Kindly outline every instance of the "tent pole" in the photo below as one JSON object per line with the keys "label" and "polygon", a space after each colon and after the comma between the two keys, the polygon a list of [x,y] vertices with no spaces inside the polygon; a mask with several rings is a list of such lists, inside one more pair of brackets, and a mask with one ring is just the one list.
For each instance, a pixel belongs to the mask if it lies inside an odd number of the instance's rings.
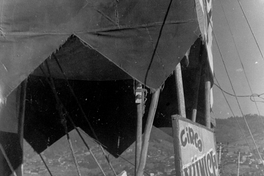
{"label": "tent pole", "polygon": [[194,90],[195,88],[194,100],[192,108],[192,121],[195,122],[196,122],[197,114],[197,108],[199,93],[200,84],[201,78],[200,80],[201,76],[201,66],[199,65],[198,71],[196,76]]}
{"label": "tent pole", "polygon": [[18,134],[20,139],[20,143],[22,151],[22,162],[20,166],[16,169],[17,176],[23,176],[23,156],[24,156],[23,152],[24,128],[25,111],[26,101],[26,93],[27,83],[27,79],[26,79],[21,83],[20,87],[20,91],[18,91],[18,93],[17,97],[19,97],[19,104],[18,123]]}
{"label": "tent pole", "polygon": [[237,176],[241,175],[239,174],[240,168],[240,150],[239,152],[237,164]]}
{"label": "tent pole", "polygon": [[150,135],[154,119],[158,103],[160,93],[160,89],[157,89],[152,96],[152,98],[150,106],[147,120],[146,125],[144,132],[143,146],[142,147],[139,163],[139,165],[136,176],[143,176],[144,168],[145,168],[147,155],[149,143]]}
{"label": "tent pole", "polygon": [[207,64],[205,70],[206,72],[204,76],[205,76],[205,123],[206,127],[210,128],[211,127],[210,122],[211,124],[210,115],[210,108],[211,110],[210,103],[210,95],[211,83],[209,77],[209,69]]}
{"label": "tent pole", "polygon": [[210,91],[211,85],[210,81],[206,81],[205,84],[205,115],[206,123],[206,127],[210,128]]}
{"label": "tent pole", "polygon": [[[182,64],[178,63],[174,72],[175,76],[176,88],[177,99],[178,105],[178,111],[180,116],[186,118],[185,104],[184,95],[184,90],[182,80],[181,65]],[[179,161],[179,146],[177,133],[178,127],[177,122],[175,119],[175,115],[172,115],[172,119],[173,143],[174,149],[175,167],[176,173],[179,173],[178,169]]]}
{"label": "tent pole", "polygon": [[178,63],[175,70],[174,75],[175,75],[176,89],[177,98],[178,106],[178,111],[179,115],[186,118],[185,101],[184,96],[184,92],[182,78],[181,64],[179,63]]}
{"label": "tent pole", "polygon": [[144,92],[142,86],[142,84],[138,82],[136,87],[136,91],[135,93],[136,97],[137,111],[137,126],[136,137],[135,154],[135,172],[134,170],[135,175],[136,175],[138,168],[140,157],[140,155],[142,147],[142,127],[143,121],[142,123],[143,118],[143,114],[144,112],[143,108],[144,104]]}

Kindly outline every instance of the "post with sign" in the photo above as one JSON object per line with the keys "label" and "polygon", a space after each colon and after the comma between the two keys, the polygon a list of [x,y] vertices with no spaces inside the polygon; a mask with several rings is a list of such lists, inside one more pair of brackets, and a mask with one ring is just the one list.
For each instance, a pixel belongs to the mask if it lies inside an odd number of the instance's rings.
{"label": "post with sign", "polygon": [[[185,102],[183,85],[182,80],[181,63],[178,63],[174,72],[176,86],[176,90],[178,105],[178,110],[181,117],[186,117],[185,106]],[[175,161],[175,165],[176,175],[180,175],[180,163],[177,156],[179,156],[179,145],[176,134],[177,134],[178,127],[177,123],[175,123],[173,116],[172,118],[172,127],[173,135],[174,149]]]}

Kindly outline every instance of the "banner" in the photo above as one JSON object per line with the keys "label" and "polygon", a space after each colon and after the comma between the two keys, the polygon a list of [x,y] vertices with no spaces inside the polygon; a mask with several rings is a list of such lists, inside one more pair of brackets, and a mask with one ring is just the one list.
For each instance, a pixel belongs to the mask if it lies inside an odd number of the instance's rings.
{"label": "banner", "polygon": [[[212,0],[195,0],[197,17],[198,19],[199,27],[202,32],[201,33],[202,37],[206,47],[207,53],[207,57],[210,67],[211,75],[213,78],[213,70],[214,72],[213,63],[212,45],[213,41],[213,29],[212,10]],[[211,102],[211,108],[213,105],[213,92],[211,88],[210,100]]]}

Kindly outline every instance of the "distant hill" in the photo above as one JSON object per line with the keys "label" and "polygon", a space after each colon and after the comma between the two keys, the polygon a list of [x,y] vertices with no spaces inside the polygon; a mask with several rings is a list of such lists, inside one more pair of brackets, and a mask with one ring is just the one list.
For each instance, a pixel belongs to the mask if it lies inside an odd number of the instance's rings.
{"label": "distant hill", "polygon": [[[245,115],[245,119],[242,117],[231,117],[227,119],[216,119],[216,127],[215,132],[216,136],[216,140],[218,144],[218,151],[221,145],[222,151],[221,156],[220,171],[221,175],[230,176],[237,175],[237,164],[238,156],[240,156],[240,175],[245,176],[250,176],[248,175],[257,176],[263,175],[264,170],[264,166],[259,155],[261,155],[263,159],[264,155],[264,116],[252,115]],[[249,131],[248,128],[249,127],[256,144],[255,146]],[[258,151],[257,151],[256,147],[257,145]]]}
{"label": "distant hill", "polygon": [[[251,140],[250,133],[243,117],[229,117],[231,118],[223,119],[216,119],[216,127],[215,131],[216,137],[216,141],[219,142],[223,143],[238,142],[242,140],[247,139]],[[263,137],[264,135],[264,117],[256,115],[249,114],[244,116],[252,133],[254,137],[254,138],[259,139]],[[260,141],[258,140],[258,142],[262,142]]]}

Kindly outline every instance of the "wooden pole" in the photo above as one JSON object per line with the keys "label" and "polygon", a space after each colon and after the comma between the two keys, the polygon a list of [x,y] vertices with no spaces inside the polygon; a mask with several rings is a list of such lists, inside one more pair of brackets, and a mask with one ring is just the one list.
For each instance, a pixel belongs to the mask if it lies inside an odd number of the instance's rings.
{"label": "wooden pole", "polygon": [[185,105],[184,92],[182,78],[181,64],[179,62],[176,67],[175,74],[176,89],[177,97],[178,107],[179,115],[186,118],[186,112]]}
{"label": "wooden pole", "polygon": [[141,82],[137,84],[136,92],[136,96],[137,112],[137,128],[136,137],[135,154],[135,176],[136,174],[138,169],[140,158],[141,151],[142,147],[142,133],[143,115],[144,97],[144,93]]}
{"label": "wooden pole", "polygon": [[192,108],[192,121],[195,122],[196,122],[197,114],[197,109],[198,99],[199,93],[201,73],[201,66],[199,65],[198,71],[196,75],[194,90],[195,92],[194,96],[194,100]]}
{"label": "wooden pole", "polygon": [[174,152],[174,156],[175,172],[176,172],[175,175],[178,176],[179,174],[179,176],[183,175],[181,173],[181,165],[180,150],[180,146],[178,134],[179,133],[178,130],[178,118],[183,116],[181,116],[176,114],[177,115],[173,115],[171,116],[172,124],[172,128],[173,142]]}
{"label": "wooden pole", "polygon": [[[180,116],[186,118],[185,104],[184,91],[182,80],[181,64],[179,62],[178,65],[177,65],[174,73],[175,75],[176,89],[177,99],[178,105],[177,103],[179,114]],[[174,150],[175,168],[177,173],[179,174],[180,171],[178,171],[179,159],[179,146],[177,133],[178,127],[177,122],[175,119],[174,115],[172,115],[172,122],[173,140]]]}
{"label": "wooden pole", "polygon": [[149,140],[152,127],[156,111],[158,103],[160,93],[160,89],[157,89],[152,96],[152,98],[148,115],[146,126],[144,132],[144,137],[143,144],[140,157],[139,163],[139,167],[137,171],[137,176],[143,176],[144,169],[146,164],[147,152],[148,152]]}
{"label": "wooden pole", "polygon": [[218,159],[219,166],[221,164],[222,150],[222,145],[220,144],[219,157],[218,156],[219,160]]}
{"label": "wooden pole", "polygon": [[142,108],[141,109],[141,104],[138,104],[137,107],[138,112],[137,121],[137,134],[135,150],[136,151],[135,166],[135,173],[137,172],[138,164],[139,166],[140,155],[142,147],[142,123],[143,125],[142,119],[142,115],[141,117],[140,112]]}
{"label": "wooden pole", "polygon": [[238,159],[237,172],[237,176],[239,176],[240,164],[240,153],[239,151]]}
{"label": "wooden pole", "polygon": [[210,128],[211,126],[210,109],[211,109],[210,98],[211,83],[209,77],[209,70],[208,66],[206,66],[205,81],[205,124],[207,128]]}

